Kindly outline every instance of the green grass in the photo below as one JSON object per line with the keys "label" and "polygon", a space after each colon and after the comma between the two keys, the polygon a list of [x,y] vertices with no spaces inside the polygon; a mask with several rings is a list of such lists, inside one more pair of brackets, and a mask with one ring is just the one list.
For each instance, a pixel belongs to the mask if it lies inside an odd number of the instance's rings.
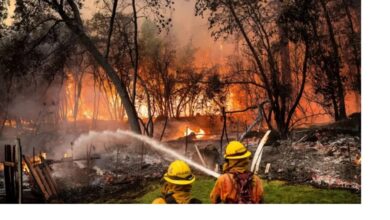
{"label": "green grass", "polygon": [[[264,189],[264,202],[268,204],[320,204],[329,203],[331,204],[336,203],[359,204],[361,200],[360,194],[354,193],[347,190],[335,189],[321,189],[313,187],[309,185],[294,185],[281,181],[263,181]],[[209,195],[214,185],[215,181],[216,180],[204,177],[200,177],[194,182],[192,193],[193,197],[200,199],[204,203],[210,203],[209,199]],[[152,190],[143,196],[132,201],[136,203],[151,203],[156,198],[160,196],[160,187],[158,184],[154,184],[151,188]]]}

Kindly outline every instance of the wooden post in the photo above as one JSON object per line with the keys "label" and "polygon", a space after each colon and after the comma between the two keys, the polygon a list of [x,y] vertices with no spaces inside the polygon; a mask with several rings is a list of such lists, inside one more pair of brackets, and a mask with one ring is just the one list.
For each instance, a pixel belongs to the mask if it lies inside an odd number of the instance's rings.
{"label": "wooden post", "polygon": [[188,141],[188,127],[186,127],[185,134],[185,156],[187,156]]}
{"label": "wooden post", "polygon": [[[248,132],[248,126],[245,120],[245,131]],[[248,142],[248,137],[246,140],[246,144],[247,148],[249,143]]]}
{"label": "wooden post", "polygon": [[32,164],[34,165],[35,163],[35,147],[33,147],[33,156],[32,154],[33,158]]}
{"label": "wooden post", "polygon": [[6,202],[9,203],[14,203],[15,201],[15,196],[14,177],[14,167],[15,165],[12,156],[12,149],[10,145],[5,145],[4,156],[4,176],[5,180],[6,198]]}
{"label": "wooden post", "polygon": [[22,160],[22,147],[20,143],[20,138],[17,138],[16,153],[17,159],[17,163],[18,181],[18,203],[21,204],[22,202],[22,198],[23,190],[22,185],[23,187],[23,177]]}
{"label": "wooden post", "polygon": [[11,180],[13,191],[13,202],[17,202],[17,193],[16,188],[17,190],[15,178],[16,178],[16,173],[15,173],[17,168],[16,159],[16,148],[14,144],[11,149],[11,160],[14,165],[13,166],[11,170],[12,175],[11,176]]}
{"label": "wooden post", "polygon": [[238,119],[236,126],[237,126],[236,129],[236,140],[239,140],[239,121]]}
{"label": "wooden post", "polygon": [[220,139],[220,166],[223,160],[222,157],[223,159],[223,140],[225,129],[225,109],[223,106],[221,110],[222,111],[222,115],[223,123],[222,131]]}
{"label": "wooden post", "polygon": [[115,168],[116,178],[118,175],[118,170],[119,156],[119,146],[117,146],[116,159],[116,163]]}
{"label": "wooden post", "polygon": [[11,145],[5,145],[4,152],[4,159],[5,163],[4,164],[4,172],[5,184],[6,196],[6,200],[7,202],[11,202],[11,189],[10,172],[10,168],[11,167],[7,166],[7,162],[9,162],[11,157],[10,152]]}

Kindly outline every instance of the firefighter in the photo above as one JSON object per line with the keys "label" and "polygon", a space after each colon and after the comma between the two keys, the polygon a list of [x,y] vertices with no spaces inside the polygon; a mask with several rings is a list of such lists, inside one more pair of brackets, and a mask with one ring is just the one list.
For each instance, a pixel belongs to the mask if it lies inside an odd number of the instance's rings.
{"label": "firefighter", "polygon": [[251,152],[247,150],[243,144],[237,141],[232,141],[226,146],[226,151],[224,155],[225,161],[223,165],[223,174],[218,178],[210,195],[210,199],[212,203],[242,203],[246,204],[257,203],[262,203],[263,189],[262,183],[259,177],[248,170],[248,168],[250,161]]}
{"label": "firefighter", "polygon": [[177,161],[172,162],[168,168],[167,173],[164,174],[163,178],[165,181],[162,187],[161,192],[162,196],[154,200],[152,204],[178,204],[201,203],[201,201],[197,199],[191,197],[192,184],[195,180],[195,176],[193,175],[189,166],[185,162],[180,160],[175,160]]}

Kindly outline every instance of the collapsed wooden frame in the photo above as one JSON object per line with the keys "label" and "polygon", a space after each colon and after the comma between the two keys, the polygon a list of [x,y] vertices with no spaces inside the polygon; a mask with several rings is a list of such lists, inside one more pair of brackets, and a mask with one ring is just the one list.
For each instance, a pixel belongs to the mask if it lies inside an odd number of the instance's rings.
{"label": "collapsed wooden frame", "polygon": [[44,162],[40,164],[34,165],[30,162],[30,158],[28,156],[24,155],[23,154],[23,159],[27,166],[34,181],[37,185],[39,189],[44,197],[45,200],[48,201],[54,199],[58,197],[58,188],[55,182],[52,178],[49,169],[48,165]]}

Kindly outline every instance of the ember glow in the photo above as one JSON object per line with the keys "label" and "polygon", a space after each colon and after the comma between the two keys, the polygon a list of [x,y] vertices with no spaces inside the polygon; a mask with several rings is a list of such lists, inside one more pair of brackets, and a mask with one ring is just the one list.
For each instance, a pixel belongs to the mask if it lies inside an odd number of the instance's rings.
{"label": "ember glow", "polygon": [[195,134],[197,140],[198,139],[202,139],[204,137],[205,133],[205,131],[204,130],[200,128],[192,130],[192,129],[187,127],[185,131],[184,132],[183,136],[188,136],[192,134],[192,133]]}
{"label": "ember glow", "polygon": [[[45,152],[41,152],[40,154],[33,156],[29,157],[30,163],[34,166],[41,164],[42,162],[44,162],[42,161],[47,159],[47,153]],[[30,171],[26,163],[23,160],[22,164],[22,168],[25,173],[28,174],[30,173]]]}

